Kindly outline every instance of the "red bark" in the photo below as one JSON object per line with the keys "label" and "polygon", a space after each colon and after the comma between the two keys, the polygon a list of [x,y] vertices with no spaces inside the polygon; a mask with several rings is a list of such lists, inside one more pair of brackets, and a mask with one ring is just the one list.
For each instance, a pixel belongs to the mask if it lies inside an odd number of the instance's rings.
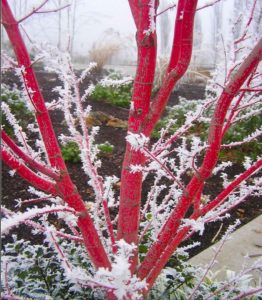
{"label": "red bark", "polygon": [[180,0],[178,3],[174,33],[173,43],[172,50],[168,67],[164,76],[163,82],[161,87],[156,96],[153,100],[150,107],[150,111],[147,117],[144,122],[143,127],[143,133],[148,136],[150,135],[155,125],[159,119],[166,105],[170,95],[175,85],[179,79],[183,76],[187,69],[189,65],[191,59],[193,42],[193,36],[194,18],[197,4],[197,0]]}
{"label": "red bark", "polygon": [[21,162],[5,149],[2,149],[1,152],[2,159],[6,165],[7,164],[12,170],[15,170],[20,176],[26,180],[35,187],[46,192],[55,196],[57,196],[57,191],[55,185],[55,183],[46,180],[42,178],[36,174],[28,168]]}
{"label": "red bark", "polygon": [[59,175],[57,174],[49,168],[39,163],[32,158],[20,149],[14,142],[5,132],[4,130],[1,131],[2,135],[2,139],[5,144],[20,158],[27,164],[31,167],[40,172],[43,174],[44,174],[55,180],[59,180]]}
{"label": "red bark", "polygon": [[110,268],[111,265],[101,241],[91,218],[80,195],[71,180],[64,162],[61,153],[52,125],[51,120],[38,84],[36,77],[34,73],[29,55],[19,29],[19,24],[15,19],[9,6],[7,0],[2,0],[2,22],[5,28],[15,53],[19,66],[24,68],[23,76],[25,85],[27,89],[33,91],[30,94],[30,98],[35,109],[35,113],[39,128],[51,166],[59,170],[60,178],[56,183],[57,194],[61,196],[67,203],[79,213],[78,225],[82,233],[86,248],[95,267],[101,267]]}
{"label": "red bark", "polygon": [[[217,197],[201,208],[200,202],[205,181],[210,177],[217,162],[223,136],[230,126],[233,119],[235,111],[248,89],[241,91],[241,87],[247,79],[252,80],[252,74],[261,60],[262,52],[262,40],[260,40],[223,90],[217,102],[209,130],[208,143],[202,164],[195,173],[183,192],[181,197],[139,267],[137,269],[138,255],[137,249],[131,260],[131,272],[136,274],[140,279],[146,279],[148,286],[146,294],[169,259],[180,243],[188,236],[191,226],[180,228],[181,222],[192,203],[195,209],[190,218],[195,220],[223,203],[228,196],[233,191],[245,180],[255,173],[262,165],[261,159],[235,179]],[[78,225],[81,231],[86,248],[95,267],[111,268],[111,263],[104,248],[90,215],[80,195],[71,180],[61,154],[46,106],[33,70],[29,55],[21,35],[18,23],[13,16],[8,4],[7,0],[2,0],[2,15],[3,23],[15,52],[19,66],[23,68],[23,76],[25,85],[35,110],[36,117],[51,167],[37,162],[22,150],[3,131],[2,135],[4,144],[2,152],[3,161],[11,168],[16,170],[19,175],[37,188],[56,196],[60,196],[68,205],[76,210],[78,217]],[[128,123],[128,132],[150,136],[166,105],[169,97],[176,83],[185,73],[189,65],[192,52],[194,18],[197,4],[197,0],[179,0],[177,10],[172,50],[168,67],[165,74],[162,85],[155,98],[151,99],[155,72],[157,45],[157,38],[156,33],[149,30],[152,17],[150,10],[152,2],[148,0],[128,0],[137,30],[136,34],[138,54],[137,70],[134,82],[131,106]],[[138,235],[140,220],[141,192],[142,188],[142,172],[130,173],[131,165],[144,165],[146,161],[145,155],[140,151],[135,150],[127,143],[122,169],[117,239],[123,239],[128,243],[138,244]],[[96,179],[95,188],[99,192],[105,215],[105,219],[111,240],[113,255],[117,251],[114,233],[107,202],[104,198],[103,184],[94,167],[91,171]],[[175,181],[175,177],[171,172],[154,154],[148,153]],[[231,103],[235,96],[239,97],[226,122],[226,117]],[[41,177],[33,172],[30,168],[50,177],[50,181]],[[115,299],[114,293],[110,289],[107,294],[109,299]],[[84,135],[88,142],[88,131],[83,127]],[[154,9],[156,14],[158,2],[156,0]],[[177,136],[170,140],[166,143],[173,143]]]}
{"label": "red bark", "polygon": [[214,167],[215,167],[217,161],[222,139],[222,131],[225,118],[227,112],[230,104],[234,97],[238,92],[242,85],[255,68],[261,59],[262,51],[262,39],[261,39],[246,59],[241,65],[237,73],[232,78],[226,87],[218,100],[210,126],[208,141],[209,146],[205,154],[203,162],[201,166],[190,181],[176,207],[171,214],[168,220],[167,220],[157,238],[157,241],[152,245],[147,254],[138,271],[138,276],[142,279],[146,277],[158,260],[161,254],[172,240],[176,233],[181,221],[188,209],[198,191],[202,185],[210,176]]}
{"label": "red bark", "polygon": [[[138,51],[138,57],[137,70],[134,83],[132,99],[132,108],[130,111],[128,123],[128,131],[135,133],[140,133],[142,124],[148,114],[149,110],[151,93],[153,85],[156,59],[156,33],[145,34],[145,31],[149,29],[150,25],[149,20],[149,0],[143,1],[130,1],[131,9],[137,25],[137,35],[136,35]],[[145,159],[144,155],[139,151],[133,151],[128,143],[126,148],[121,177],[121,189],[117,239],[123,239],[129,243],[133,243],[137,244],[138,240],[138,234],[140,215],[141,190],[142,186],[142,173],[130,173],[130,166],[134,164],[144,165]],[[133,264],[133,270],[135,266],[136,255],[134,255]]]}
{"label": "red bark", "polygon": [[[261,168],[262,164],[262,158],[242,174],[238,177],[221,192],[216,198],[199,210],[194,212],[190,218],[195,220],[199,217],[204,215],[208,212],[215,208],[219,205],[223,203],[230,194],[233,191],[244,181],[246,180]],[[162,252],[160,257],[157,262],[152,268],[147,278],[148,288],[150,289],[154,283],[157,277],[168,261],[171,256],[179,245],[184,240],[192,227],[188,226],[179,230],[164,251]]]}

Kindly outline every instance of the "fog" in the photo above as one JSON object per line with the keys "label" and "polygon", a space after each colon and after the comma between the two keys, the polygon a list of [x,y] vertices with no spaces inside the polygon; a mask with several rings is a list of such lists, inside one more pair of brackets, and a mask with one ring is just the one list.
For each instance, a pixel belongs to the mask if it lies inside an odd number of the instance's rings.
{"label": "fog", "polygon": [[[95,45],[106,43],[118,44],[119,50],[117,56],[112,58],[111,63],[126,64],[134,64],[136,59],[135,30],[134,24],[127,0],[50,0],[40,11],[52,10],[66,5],[70,5],[57,12],[44,13],[34,14],[29,18],[22,22],[22,29],[26,38],[29,48],[30,44],[28,37],[34,42],[38,43],[47,42],[57,46],[62,50],[69,50],[74,57],[88,57],[89,50]],[[234,3],[249,2],[252,4],[252,0],[222,0],[214,6],[201,10],[196,13],[195,35],[195,51],[201,63],[215,64],[215,47],[214,47],[218,26],[225,37],[229,33],[229,29],[228,23],[233,14]],[[170,52],[176,9],[172,9],[158,17],[158,52],[166,56]],[[43,1],[33,0],[11,0],[9,3],[17,19],[21,18],[29,13]],[[166,0],[162,0],[158,11],[160,11],[170,5],[171,1]],[[199,0],[199,5],[203,5],[207,1],[203,0]],[[3,44],[7,38],[3,35]],[[216,17],[219,12],[221,20]]]}

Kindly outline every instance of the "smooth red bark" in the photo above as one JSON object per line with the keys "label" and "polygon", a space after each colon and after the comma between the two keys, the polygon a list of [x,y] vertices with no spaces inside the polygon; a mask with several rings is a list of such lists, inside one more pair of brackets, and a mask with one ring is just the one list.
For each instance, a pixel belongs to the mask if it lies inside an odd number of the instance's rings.
{"label": "smooth red bark", "polygon": [[242,85],[251,73],[254,70],[261,59],[262,53],[262,39],[261,39],[246,59],[241,65],[237,73],[232,78],[221,95],[217,103],[211,123],[209,131],[208,142],[209,146],[205,154],[202,165],[192,178],[177,205],[164,225],[157,238],[157,241],[152,245],[147,254],[138,271],[138,276],[142,279],[146,277],[158,260],[164,250],[172,240],[176,233],[181,221],[188,209],[198,191],[202,185],[210,176],[214,167],[215,167],[217,161],[222,139],[222,131],[225,118],[227,112],[230,104],[234,97],[238,92]]}
{"label": "smooth red bark", "polygon": [[[183,219],[191,204],[194,204],[194,211],[190,218],[197,219],[224,202],[228,195],[261,167],[262,163],[261,159],[237,178],[214,199],[201,208],[200,201],[205,181],[210,177],[217,162],[223,136],[229,127],[234,116],[234,111],[241,101],[246,89],[239,95],[242,86],[256,68],[261,59],[262,53],[262,40],[260,40],[226,86],[218,99],[210,126],[207,147],[202,164],[184,190],[183,194],[161,230],[156,240],[150,248],[143,261],[137,271],[138,254],[137,249],[131,260],[131,272],[135,274],[142,279],[146,278],[148,289],[145,293],[151,288],[159,274],[177,247],[187,236],[192,227],[179,228]],[[3,132],[3,140],[7,147],[2,148],[2,159],[23,178],[29,181],[33,186],[51,194],[59,196],[78,212],[78,225],[82,233],[86,248],[95,267],[111,268],[111,264],[88,211],[76,188],[71,181],[60,151],[46,106],[38,85],[27,50],[19,30],[18,22],[14,18],[6,0],[2,0],[2,19],[8,35],[15,52],[19,66],[24,67],[23,74],[24,82],[35,110],[36,117],[45,146],[51,167],[45,166],[35,161],[24,152]],[[172,50],[168,67],[165,74],[162,85],[155,98],[151,99],[155,72],[157,41],[156,33],[147,31],[150,27],[150,0],[128,0],[131,9],[137,30],[136,34],[138,54],[137,70],[134,82],[131,106],[128,123],[128,132],[150,136],[166,105],[169,97],[176,83],[185,73],[189,65],[192,52],[194,18],[197,4],[197,0],[179,0],[177,10]],[[144,165],[146,161],[144,154],[133,149],[127,144],[122,169],[117,239],[123,239],[127,242],[138,244],[142,182],[142,172],[130,173],[130,165]],[[116,254],[115,238],[106,199],[103,198],[103,186],[99,179],[96,183],[97,188],[100,192],[106,220],[112,244],[112,252]],[[238,94],[239,98],[226,123],[226,116],[233,99]],[[24,164],[50,177],[54,182],[41,178]],[[109,299],[115,299],[113,292],[109,291],[107,295]],[[24,161],[22,162],[11,154],[13,153]],[[93,169],[94,176],[98,178],[98,173]],[[155,1],[155,13],[159,1]],[[59,176],[54,172],[54,168],[58,170]],[[174,141],[176,137],[168,142]]]}
{"label": "smooth red bark", "polygon": [[57,196],[57,192],[56,188],[55,183],[44,179],[39,176],[27,167],[21,162],[17,159],[9,152],[5,149],[2,149],[1,152],[2,159],[4,163],[8,165],[11,169],[16,171],[21,177],[37,188],[55,196]]}
{"label": "smooth red bark", "polygon": [[173,44],[169,64],[164,77],[162,85],[156,96],[153,100],[150,107],[150,111],[148,115],[145,119],[143,126],[143,132],[147,137],[151,134],[153,129],[160,117],[166,105],[170,95],[174,87],[177,82],[184,74],[188,68],[191,59],[193,42],[193,36],[194,18],[197,4],[197,0],[180,0],[178,3],[174,33]]}
{"label": "smooth red bark", "polygon": [[27,87],[27,90],[32,91],[29,96],[35,109],[35,113],[39,128],[51,166],[59,171],[60,176],[60,180],[56,182],[56,186],[57,192],[67,203],[79,213],[78,225],[82,233],[86,248],[95,267],[101,267],[110,268],[111,265],[101,241],[91,218],[80,195],[71,180],[64,162],[61,153],[52,125],[51,120],[38,84],[36,77],[34,73],[29,55],[19,29],[19,24],[15,19],[9,6],[7,0],[2,0],[2,22],[5,28],[15,53],[19,66],[24,68],[23,74],[25,86]]}
{"label": "smooth red bark", "polygon": [[[128,131],[134,133],[140,133],[142,123],[148,114],[149,110],[151,93],[153,85],[156,59],[156,33],[145,34],[145,31],[149,29],[150,24],[149,19],[149,0],[143,1],[130,1],[130,5],[137,25],[137,35],[136,35],[138,51],[138,58],[137,69],[134,84],[132,98],[132,107],[130,111],[128,123]],[[130,173],[130,166],[138,164],[143,165],[145,161],[145,156],[139,151],[133,151],[128,143],[127,145],[122,169],[121,180],[120,205],[119,209],[118,230],[117,239],[123,239],[129,243],[133,243],[137,244],[138,240],[138,233],[140,217],[140,209],[142,182],[142,173]],[[132,265],[134,271],[137,255],[134,255]]]}
{"label": "smooth red bark", "polygon": [[59,180],[59,175],[46,166],[43,165],[39,163],[32,158],[17,146],[13,140],[8,136],[4,130],[1,131],[2,135],[2,139],[5,144],[20,158],[27,164],[32,168],[46,175],[55,180]]}

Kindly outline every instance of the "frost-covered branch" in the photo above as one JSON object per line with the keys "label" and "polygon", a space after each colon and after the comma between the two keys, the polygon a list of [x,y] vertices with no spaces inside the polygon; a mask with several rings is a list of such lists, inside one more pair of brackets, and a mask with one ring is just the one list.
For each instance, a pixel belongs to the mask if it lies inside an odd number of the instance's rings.
{"label": "frost-covered branch", "polygon": [[18,226],[26,221],[35,218],[33,217],[38,217],[47,214],[49,214],[61,212],[75,214],[77,213],[72,209],[68,207],[64,206],[47,206],[43,208],[38,208],[28,209],[26,212],[22,213],[18,213],[16,214],[16,218],[9,217],[2,220],[1,233],[4,235],[8,234],[9,231],[13,228]]}
{"label": "frost-covered branch", "polygon": [[14,156],[6,149],[2,147],[1,152],[2,156],[2,160],[12,169],[16,171],[20,176],[26,180],[35,187],[48,193],[55,195],[59,194],[58,193],[54,182],[50,181],[47,180],[39,176],[28,168],[25,164]]}
{"label": "frost-covered branch", "polygon": [[2,139],[3,141],[14,153],[16,155],[31,167],[40,172],[46,175],[55,180],[59,180],[59,175],[55,172],[50,169],[52,168],[49,168],[43,165],[35,160],[30,156],[18,147],[10,137],[6,134],[4,130],[1,131],[2,135]]}
{"label": "frost-covered branch", "polygon": [[224,245],[229,238],[229,236],[236,228],[236,227],[240,225],[240,221],[238,220],[237,220],[234,225],[230,226],[222,238],[216,250],[215,248],[215,253],[212,259],[209,263],[202,277],[193,289],[193,290],[188,299],[188,300],[192,300],[202,282],[203,282],[209,271],[213,266],[215,263],[217,257],[221,251]]}

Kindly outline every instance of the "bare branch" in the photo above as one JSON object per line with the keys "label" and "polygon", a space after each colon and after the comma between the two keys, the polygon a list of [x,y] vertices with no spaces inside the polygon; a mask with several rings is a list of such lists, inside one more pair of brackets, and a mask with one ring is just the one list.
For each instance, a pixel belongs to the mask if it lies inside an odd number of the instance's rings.
{"label": "bare branch", "polygon": [[222,0],[215,0],[211,1],[211,2],[197,8],[196,11],[198,11],[208,7],[212,6],[221,1]]}

